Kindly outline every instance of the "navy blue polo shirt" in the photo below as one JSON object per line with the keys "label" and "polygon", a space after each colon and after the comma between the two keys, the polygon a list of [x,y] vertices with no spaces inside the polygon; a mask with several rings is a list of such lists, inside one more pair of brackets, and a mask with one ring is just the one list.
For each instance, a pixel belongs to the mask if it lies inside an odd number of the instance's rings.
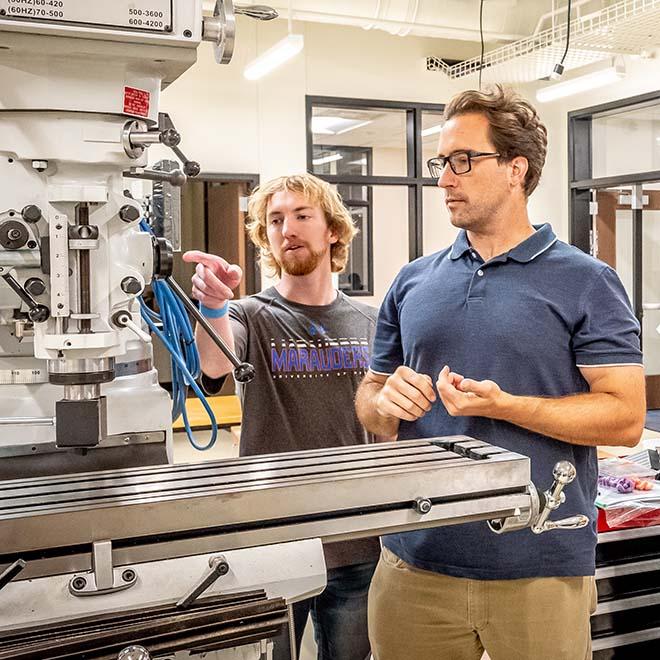
{"label": "navy blue polo shirt", "polygon": [[[493,379],[503,390],[515,395],[558,397],[590,391],[578,367],[642,364],[638,326],[622,283],[612,268],[557,239],[549,224],[543,224],[524,242],[485,263],[471,246],[463,230],[451,248],[416,260],[402,268],[380,308],[370,370],[389,375],[402,364],[435,380],[443,366],[474,380]],[[405,561],[419,567],[449,575],[480,579],[508,579],[544,576],[578,576],[594,574],[596,534],[594,504],[597,480],[596,449],[558,441],[503,421],[477,417],[450,417],[439,398],[430,412],[415,422],[400,422],[400,439],[465,434],[531,457],[532,480],[542,490],[552,482],[552,469],[557,461],[568,460],[577,468],[577,479],[565,488],[567,502],[553,515],[557,519],[584,512],[592,518],[592,524],[580,530],[552,531],[536,536],[529,529],[496,536],[484,522],[436,528],[386,536],[383,544]]]}

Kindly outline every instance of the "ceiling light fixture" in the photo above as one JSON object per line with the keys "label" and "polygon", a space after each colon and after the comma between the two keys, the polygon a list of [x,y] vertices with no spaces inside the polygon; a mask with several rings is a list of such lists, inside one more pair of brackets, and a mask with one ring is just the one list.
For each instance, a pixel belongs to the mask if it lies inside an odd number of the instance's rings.
{"label": "ceiling light fixture", "polygon": [[551,85],[538,90],[536,94],[536,99],[540,102],[548,102],[601,87],[621,80],[625,75],[625,68],[621,65],[612,65],[607,68],[591,72],[566,81]]}
{"label": "ceiling light fixture", "polygon": [[297,34],[289,34],[246,66],[243,76],[249,80],[256,80],[262,77],[296,55],[303,49],[304,43],[303,35]]}
{"label": "ceiling light fixture", "polygon": [[312,132],[315,134],[336,135],[340,135],[372,123],[372,120],[367,120],[351,119],[333,116],[314,116],[312,119]]}
{"label": "ceiling light fixture", "polygon": [[442,130],[442,128],[443,124],[438,124],[433,126],[432,126],[421,131],[421,136],[424,137],[438,133]]}
{"label": "ceiling light fixture", "polygon": [[321,165],[329,163],[340,160],[344,157],[340,154],[337,153],[326,156],[317,158],[312,160],[313,165]]}

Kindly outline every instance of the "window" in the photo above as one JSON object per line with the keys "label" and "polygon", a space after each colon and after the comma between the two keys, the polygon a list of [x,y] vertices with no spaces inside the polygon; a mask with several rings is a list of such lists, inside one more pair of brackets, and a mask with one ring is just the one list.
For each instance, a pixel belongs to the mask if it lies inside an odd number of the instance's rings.
{"label": "window", "polygon": [[[386,224],[389,216],[398,222],[402,214],[408,221],[407,261],[423,255],[423,187],[437,184],[425,170],[425,154],[434,155],[438,129],[443,109],[443,105],[326,97],[307,96],[307,163],[308,171],[335,185],[360,232],[353,243],[349,263],[339,279],[340,289],[350,295],[371,296],[375,294],[374,287],[373,222]],[[393,265],[398,269],[406,262],[405,245],[401,262]],[[387,203],[393,194],[397,203]]]}

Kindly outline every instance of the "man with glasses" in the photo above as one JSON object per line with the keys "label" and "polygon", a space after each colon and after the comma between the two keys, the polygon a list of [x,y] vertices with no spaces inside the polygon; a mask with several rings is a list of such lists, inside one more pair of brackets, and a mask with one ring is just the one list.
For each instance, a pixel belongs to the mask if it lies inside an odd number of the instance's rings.
{"label": "man with glasses", "polygon": [[[452,247],[409,263],[398,275],[380,309],[370,369],[357,393],[357,414],[367,429],[381,436],[409,438],[465,434],[531,457],[532,481],[546,485],[558,460],[568,460],[577,468],[577,479],[567,487],[563,515],[589,513],[594,520],[597,468],[596,445],[636,445],[641,434],[645,412],[644,382],[638,325],[618,276],[609,266],[558,240],[549,224],[531,225],[526,202],[538,183],[546,155],[546,130],[532,105],[511,91],[498,87],[486,92],[466,91],[448,103],[437,156],[427,164],[444,192],[452,224],[461,230]],[[583,529],[534,535],[528,530],[497,536],[481,522],[386,536],[371,588],[369,604],[369,632],[375,659],[479,660],[486,649],[492,660],[582,660],[591,657],[589,616],[595,605],[594,569],[596,537],[595,523]]]}

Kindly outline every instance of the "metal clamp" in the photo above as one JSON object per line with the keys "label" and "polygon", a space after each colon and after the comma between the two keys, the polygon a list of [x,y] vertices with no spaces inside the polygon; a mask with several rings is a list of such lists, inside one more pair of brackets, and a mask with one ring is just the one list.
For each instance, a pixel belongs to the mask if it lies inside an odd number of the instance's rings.
{"label": "metal clamp", "polygon": [[201,580],[185,595],[177,602],[176,607],[183,609],[187,608],[194,603],[194,601],[208,589],[215,581],[229,572],[229,565],[223,555],[209,557],[209,566],[211,570],[203,576]]}
{"label": "metal clamp", "polygon": [[137,572],[131,567],[114,568],[112,561],[112,542],[108,540],[93,543],[92,552],[92,572],[74,575],[69,582],[69,590],[72,595],[81,597],[86,596],[93,596],[121,591],[131,587],[137,582]]}

